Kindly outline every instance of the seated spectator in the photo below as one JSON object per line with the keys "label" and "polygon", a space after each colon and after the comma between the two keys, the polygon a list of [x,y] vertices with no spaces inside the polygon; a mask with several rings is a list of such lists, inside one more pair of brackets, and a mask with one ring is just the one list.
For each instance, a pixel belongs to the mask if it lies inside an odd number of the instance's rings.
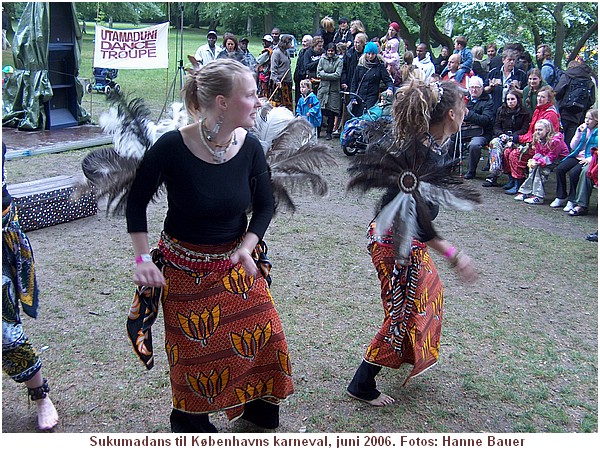
{"label": "seated spectator", "polygon": [[[585,116],[585,122],[578,127],[571,142],[571,153],[565,158],[560,163],[556,169],[556,198],[549,206],[557,208],[565,206],[564,211],[569,212],[579,205],[578,212],[584,209],[587,211],[589,200],[589,196],[586,192],[582,192],[584,198],[576,202],[578,184],[585,175],[583,169],[588,166],[592,158],[592,148],[597,148],[598,144],[598,109],[589,109]],[[567,173],[569,176],[569,192],[567,196],[566,181]]]}
{"label": "seated spectator", "polygon": [[456,79],[456,75],[458,72],[460,64],[460,54],[453,54],[449,56],[446,69],[441,76],[442,80],[445,81],[451,80],[459,84],[462,88],[466,89],[468,77],[463,77],[460,82]]}
{"label": "seated spectator", "polygon": [[482,61],[484,53],[484,48],[480,46],[476,46],[472,48],[473,62],[472,67],[472,71],[474,75],[478,76],[483,80],[487,79],[487,74],[488,74],[487,70],[483,70]]}
{"label": "seated spectator", "polygon": [[524,202],[533,205],[539,205],[543,204],[545,196],[544,184],[550,173],[550,168],[557,161],[565,157],[568,153],[568,149],[564,141],[562,133],[555,131],[551,122],[546,119],[540,119],[535,124],[535,132],[532,140],[534,155],[526,162],[529,169],[529,175],[519,188],[515,200]]}
{"label": "seated spectator", "polygon": [[[304,79],[299,82],[300,86],[301,98],[298,99],[296,109],[296,116],[304,117],[318,131],[320,129],[322,121],[322,114],[319,100],[312,90],[312,85],[310,79]],[[319,137],[318,133],[316,137]]]}
{"label": "seated spectator", "polygon": [[532,115],[537,105],[537,94],[542,87],[549,85],[544,81],[543,81],[540,69],[535,68],[530,71],[528,78],[528,83],[523,90],[523,104],[527,111]]}
{"label": "seated spectator", "polygon": [[425,82],[430,79],[431,75],[435,73],[435,66],[431,59],[428,46],[424,43],[420,43],[416,48],[416,55],[417,57],[413,64],[423,70]]}
{"label": "seated spectator", "polygon": [[469,79],[469,91],[467,107],[467,113],[464,119],[466,124],[476,125],[482,128],[482,134],[479,136],[472,137],[468,145],[469,153],[469,169],[463,178],[468,179],[475,178],[477,166],[481,156],[481,150],[483,146],[487,145],[492,136],[495,114],[491,98],[483,92],[483,81],[480,77],[474,76]]}
{"label": "seated spectator", "polygon": [[517,56],[517,51],[504,49],[502,53],[502,66],[491,70],[488,75],[487,85],[485,87],[485,92],[491,95],[494,102],[494,107],[496,111],[505,99],[509,89],[515,89],[521,91],[525,86],[527,82],[527,76],[522,70],[515,68]]}
{"label": "seated spectator", "polygon": [[[489,159],[490,173],[482,185],[485,187],[496,186],[497,179],[504,170],[506,165],[503,160],[504,151],[507,146],[513,144],[512,136],[524,134],[528,131],[531,116],[522,103],[521,95],[515,90],[510,90],[506,97],[505,101],[497,111],[493,131],[494,138],[490,141],[489,148]],[[513,184],[511,181],[502,187],[509,189],[513,187]]]}
{"label": "seated spectator", "polygon": [[448,47],[444,46],[441,49],[440,54],[439,56],[433,59],[433,62],[435,67],[435,71],[437,74],[441,74],[446,67],[450,53]]}
{"label": "seated spectator", "polygon": [[510,195],[515,195],[526,177],[527,162],[533,155],[533,149],[530,145],[533,139],[534,127],[538,120],[543,119],[549,120],[555,130],[560,130],[560,117],[556,108],[553,104],[554,96],[554,91],[549,86],[545,86],[538,92],[537,99],[538,105],[533,114],[527,133],[512,137],[513,144],[524,144],[524,145],[508,147],[505,151],[504,156],[504,161],[508,163],[509,173],[513,180],[513,186],[505,192]]}
{"label": "seated spectator", "polygon": [[[351,101],[354,103],[353,110],[355,116],[361,115],[363,111],[369,109],[377,103],[380,93],[379,88],[380,84],[384,84],[387,88],[388,94],[393,94],[393,81],[386,69],[383,60],[379,54],[377,44],[373,42],[370,42],[365,45],[364,54],[360,57],[358,65],[355,70],[350,90],[359,96]],[[363,103],[360,103],[361,98]]]}

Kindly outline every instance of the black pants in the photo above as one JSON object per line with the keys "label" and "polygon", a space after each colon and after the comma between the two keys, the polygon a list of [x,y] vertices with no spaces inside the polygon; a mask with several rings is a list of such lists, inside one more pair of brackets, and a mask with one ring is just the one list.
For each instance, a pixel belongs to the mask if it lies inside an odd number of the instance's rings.
{"label": "black pants", "polygon": [[322,115],[327,118],[326,132],[327,136],[332,134],[335,120],[335,117],[339,115],[338,114],[332,111],[325,109],[322,110]]}
{"label": "black pants", "polygon": [[[568,200],[573,202],[575,199],[577,186],[582,168],[582,166],[576,157],[570,157],[563,160],[555,169],[556,177],[556,198],[563,199],[568,198]],[[569,179],[569,192],[567,197],[566,177],[568,173]]]}
{"label": "black pants", "polygon": [[170,416],[171,430],[174,433],[216,433],[217,431],[216,427],[211,423],[210,423],[208,414],[193,414],[174,409],[173,409]]}
{"label": "black pants", "polygon": [[377,366],[369,363],[363,360],[355,374],[347,389],[349,393],[361,399],[369,401],[373,400],[379,397],[380,393],[376,388],[376,383],[375,378],[381,369],[381,366]]}

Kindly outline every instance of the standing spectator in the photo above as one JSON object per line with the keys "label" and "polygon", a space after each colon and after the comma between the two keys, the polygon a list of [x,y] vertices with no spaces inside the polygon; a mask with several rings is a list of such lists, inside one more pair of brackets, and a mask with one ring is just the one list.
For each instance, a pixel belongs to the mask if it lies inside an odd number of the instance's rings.
{"label": "standing spectator", "polygon": [[[136,259],[133,281],[138,286],[128,321],[128,333],[133,342],[145,336],[142,327],[149,318],[145,308],[162,309],[171,388],[168,398],[172,402],[171,429],[173,433],[197,433],[218,432],[208,416],[211,412],[224,411],[229,420],[242,418],[261,428],[274,429],[279,426],[280,403],[294,391],[287,345],[281,322],[269,289],[266,269],[257,267],[258,254],[264,252],[262,240],[274,213],[274,203],[268,168],[261,143],[246,130],[253,126],[260,106],[252,73],[242,64],[230,59],[220,59],[209,63],[187,79],[184,89],[186,107],[201,114],[199,122],[165,133],[146,153],[136,173],[127,199],[126,220]],[[147,206],[161,185],[167,190],[167,214],[157,248],[150,252],[147,219]],[[133,348],[145,362],[152,358],[151,347],[143,342]]]}
{"label": "standing spectator", "polygon": [[489,43],[486,47],[486,53],[487,57],[481,61],[482,69],[487,72],[491,71],[493,68],[501,65],[501,59],[497,55],[497,45],[494,43]]}
{"label": "standing spectator", "polygon": [[574,135],[577,128],[583,121],[585,113],[595,102],[595,92],[594,73],[589,66],[576,60],[574,60],[568,63],[567,69],[561,77],[555,89],[558,108],[561,115],[562,122],[565,138],[565,142],[570,143]]}
{"label": "standing spectator", "polygon": [[421,69],[424,73],[425,81],[428,81],[431,76],[435,73],[435,66],[431,59],[428,46],[424,43],[419,43],[416,48],[416,54],[417,58],[413,64]]}
{"label": "standing spectator", "polygon": [[352,41],[355,42],[355,38],[357,34],[362,33],[366,35],[364,36],[367,36],[365,27],[364,26],[361,20],[355,19],[350,22],[350,29],[352,37]]}
{"label": "standing spectator", "polygon": [[529,75],[530,71],[534,68],[532,58],[529,52],[525,51],[523,51],[523,52],[519,54],[515,67],[516,67],[522,70],[527,74],[525,75]]}
{"label": "standing spectator", "polygon": [[449,48],[445,46],[443,46],[440,51],[440,53],[438,57],[434,58],[433,62],[436,69],[436,74],[441,74],[447,66],[448,59],[450,55]]}
{"label": "standing spectator", "polygon": [[418,80],[425,81],[425,75],[423,71],[415,65],[413,64],[414,58],[414,54],[410,51],[405,51],[403,58],[403,63],[400,67],[396,76],[394,79],[394,86],[398,87],[412,80]]}
{"label": "standing spectator", "polygon": [[334,34],[333,43],[337,44],[342,42],[348,49],[352,45],[353,41],[352,33],[348,24],[348,20],[344,17],[341,17],[338,22],[338,28]]}
{"label": "standing spectator", "polygon": [[[351,86],[353,77],[360,58],[362,55],[367,42],[367,35],[364,33],[359,33],[354,37],[353,46],[345,53],[343,60],[343,66],[341,80],[341,89],[348,92]],[[344,97],[344,106],[342,109],[342,116],[340,126],[343,127],[347,119],[348,114],[347,113],[346,107],[352,99],[349,95],[345,94]]]}
{"label": "standing spectator", "polygon": [[87,27],[85,19],[84,21],[83,19],[81,28],[82,34],[87,34]]}
{"label": "standing spectator", "polygon": [[249,39],[245,37],[239,41],[239,49],[242,53],[243,57],[243,64],[248,67],[251,71],[256,72],[257,61],[253,54],[249,51],[248,47]]}
{"label": "standing spectator", "polygon": [[269,98],[271,93],[270,79],[271,63],[270,61],[273,50],[272,46],[273,38],[267,34],[262,38],[263,49],[257,59],[258,88],[259,97]]}
{"label": "standing spectator", "polygon": [[305,71],[308,78],[316,78],[317,67],[319,60],[323,54],[323,50],[324,42],[322,36],[314,36],[312,42],[312,46],[305,52],[303,57],[304,67]]}
{"label": "standing spectator", "polygon": [[318,133],[322,123],[322,113],[319,100],[312,90],[312,85],[309,79],[303,79],[299,82],[300,88],[301,96],[297,102],[296,111],[296,115],[306,118],[317,131],[317,137],[320,137]]}
{"label": "standing spectator", "polygon": [[290,35],[285,35],[279,41],[271,56],[271,72],[270,76],[271,84],[274,89],[272,99],[274,106],[284,105],[293,112],[292,93],[292,85],[291,62],[288,51],[292,44]]}
{"label": "standing spectator", "polygon": [[551,122],[546,119],[541,119],[536,122],[532,143],[533,145],[533,156],[526,162],[529,169],[529,174],[527,178],[519,188],[515,200],[524,202],[533,205],[540,205],[544,203],[545,193],[544,184],[550,172],[549,167],[554,165],[555,162],[563,158],[568,154],[568,150],[561,133],[555,130]]}
{"label": "standing spectator", "polygon": [[483,47],[479,46],[476,46],[472,48],[473,61],[472,70],[474,74],[479,77],[483,80],[487,80],[487,71],[483,69],[482,62],[484,51]]}
{"label": "standing spectator", "polygon": [[550,47],[545,44],[541,44],[537,49],[536,56],[541,72],[543,80],[554,89],[559,80],[557,74],[556,70],[555,65],[552,59],[552,52]]}
{"label": "standing spectator", "polygon": [[485,86],[485,92],[491,95],[494,102],[494,110],[496,111],[505,99],[509,89],[515,89],[520,91],[521,93],[527,82],[527,76],[522,70],[515,68],[517,52],[513,50],[504,49],[502,53],[502,60],[503,64],[501,67],[493,69],[489,72],[487,86]]}
{"label": "standing spectator", "polygon": [[329,43],[333,42],[335,31],[335,23],[330,16],[325,16],[321,21],[319,31],[315,34],[323,39],[323,48],[327,47]]}
{"label": "standing spectator", "polygon": [[223,49],[217,56],[217,58],[226,58],[233,59],[239,62],[243,63],[244,59],[244,55],[239,49],[239,44],[237,39],[234,35],[230,33],[226,33],[223,40]]}
{"label": "standing spectator", "polygon": [[275,48],[279,43],[281,32],[279,28],[276,27],[272,29],[271,34],[272,39],[273,37],[272,47]]}
{"label": "standing spectator", "polygon": [[[515,90],[510,90],[506,97],[505,101],[497,111],[493,131],[494,138],[489,142],[489,160],[490,172],[482,186],[487,187],[496,186],[497,179],[506,167],[504,160],[504,152],[507,145],[513,145],[512,136],[524,134],[528,131],[531,116],[522,103],[522,99],[520,93]],[[509,189],[513,187],[513,183],[511,181],[502,187]]]}
{"label": "standing spectator", "polygon": [[460,85],[462,88],[466,89],[468,80],[468,77],[463,77],[460,82],[455,78],[459,70],[461,56],[455,53],[449,56],[446,68],[443,73],[441,77],[442,81],[453,81]]}
{"label": "standing spectator", "polygon": [[532,114],[535,109],[537,105],[537,94],[542,87],[549,85],[544,81],[542,79],[542,75],[540,69],[534,67],[529,74],[528,79],[528,83],[523,90],[523,104],[529,113]]}
{"label": "standing spectator", "polygon": [[400,27],[397,22],[392,22],[389,26],[386,35],[380,38],[379,43],[383,50],[386,46],[387,42],[392,39],[398,39],[398,54],[403,55],[405,51],[405,45],[403,39],[399,35]]}
{"label": "standing spectator", "polygon": [[42,430],[50,430],[58,424],[58,414],[48,394],[50,390],[47,381],[42,374],[42,361],[26,335],[21,317],[22,312],[33,318],[37,318],[39,301],[34,258],[30,242],[18,220],[17,209],[6,186],[5,163],[6,146],[2,142],[2,160],[3,164],[2,187],[2,240],[2,362],[4,373],[17,383],[23,383],[27,389],[30,400],[36,404],[38,428]]}
{"label": "standing spectator", "polygon": [[306,78],[306,70],[304,64],[304,55],[307,50],[311,47],[313,38],[312,36],[307,34],[303,36],[301,41],[302,49],[299,51],[293,77],[294,82],[295,94],[295,100],[297,105],[302,95],[300,89],[300,81]]}
{"label": "standing spectator", "polygon": [[483,92],[483,81],[480,77],[474,76],[469,79],[469,93],[467,107],[467,113],[464,120],[469,124],[476,125],[482,128],[482,135],[473,137],[471,139],[468,146],[469,152],[469,166],[468,171],[464,176],[465,180],[475,178],[476,174],[477,166],[481,157],[481,150],[483,146],[487,145],[492,137],[495,115],[495,110],[493,106],[493,102],[489,95]]}
{"label": "standing spectator", "polygon": [[377,103],[379,96],[379,90],[380,84],[384,84],[388,91],[387,95],[393,95],[393,81],[386,69],[383,60],[379,54],[377,43],[370,42],[365,45],[364,53],[361,57],[354,73],[350,90],[361,98],[363,103],[361,103],[359,99],[355,98],[352,100],[355,104],[353,108],[354,115],[360,115],[362,111],[370,108]]}
{"label": "standing spectator", "polygon": [[206,65],[209,62],[216,59],[218,55],[222,50],[220,46],[216,44],[218,37],[216,31],[212,30],[207,33],[207,44],[201,46],[197,49],[195,54],[195,58],[198,62],[200,66]]}
{"label": "standing spectator", "polygon": [[341,59],[336,55],[335,44],[331,43],[327,46],[325,57],[320,58],[317,69],[317,77],[321,80],[317,94],[321,107],[322,115],[327,117],[326,140],[331,140],[335,119],[339,114],[341,106],[339,91],[340,93],[340,81],[343,64]]}
{"label": "standing spectator", "polygon": [[[585,175],[582,169],[590,163],[592,156],[592,149],[598,146],[598,109],[591,109],[586,113],[584,123],[577,128],[570,144],[572,151],[567,157],[563,159],[555,170],[556,176],[556,199],[549,205],[553,208],[566,206],[564,209],[567,213],[576,206],[576,189],[581,179]],[[587,202],[581,201],[586,199],[585,194],[577,205],[587,208]],[[567,196],[567,186],[566,177],[568,173],[569,179],[569,191]]]}
{"label": "standing spectator", "polygon": [[[454,79],[458,84],[462,83],[464,77],[469,75],[471,71],[473,62],[473,56],[471,50],[467,48],[467,39],[463,36],[458,36],[454,42],[455,47],[454,54],[458,54],[460,58],[458,69],[454,75]],[[443,70],[441,74],[443,79],[445,72]]]}

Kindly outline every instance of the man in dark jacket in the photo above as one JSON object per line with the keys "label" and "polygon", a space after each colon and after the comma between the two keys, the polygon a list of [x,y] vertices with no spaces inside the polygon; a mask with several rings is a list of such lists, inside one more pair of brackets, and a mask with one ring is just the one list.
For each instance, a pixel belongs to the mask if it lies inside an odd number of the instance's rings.
{"label": "man in dark jacket", "polygon": [[583,123],[586,111],[595,103],[595,85],[593,79],[593,72],[590,67],[580,62],[574,60],[568,63],[567,69],[558,82],[555,89],[556,94],[555,98],[557,102],[560,115],[565,143],[569,146],[578,126]]}
{"label": "man in dark jacket", "polygon": [[488,77],[487,84],[484,89],[486,94],[490,94],[494,104],[494,113],[500,107],[505,98],[508,91],[511,87],[522,91],[527,84],[527,74],[522,70],[515,67],[518,55],[515,50],[505,48],[502,53],[502,66],[490,70]]}
{"label": "man in dark jacket", "polygon": [[475,125],[481,128],[481,135],[472,137],[469,143],[469,169],[463,178],[468,179],[475,178],[478,163],[481,157],[481,151],[482,147],[488,144],[492,137],[495,117],[494,103],[488,94],[483,92],[483,81],[480,77],[474,76],[469,79],[469,97],[467,105],[467,113],[465,116],[465,126],[467,127]]}

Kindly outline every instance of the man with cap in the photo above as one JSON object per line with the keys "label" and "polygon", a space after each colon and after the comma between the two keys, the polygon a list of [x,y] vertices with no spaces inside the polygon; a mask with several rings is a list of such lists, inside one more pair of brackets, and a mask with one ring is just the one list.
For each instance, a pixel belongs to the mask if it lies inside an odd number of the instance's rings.
{"label": "man with cap", "polygon": [[341,43],[345,44],[348,49],[352,46],[353,42],[352,34],[351,34],[347,19],[343,17],[339,19],[338,24],[339,25],[334,35],[333,42],[335,44]]}
{"label": "man with cap", "polygon": [[380,39],[380,48],[385,50],[387,41],[392,39],[396,39],[399,41],[398,50],[399,55],[403,56],[406,49],[404,41],[399,35],[400,27],[397,22],[392,22],[389,26],[388,30],[385,36]]}
{"label": "man with cap", "polygon": [[239,49],[243,56],[243,64],[250,68],[254,72],[256,71],[257,61],[256,59],[248,49],[249,38],[243,37],[239,42]]}
{"label": "man with cap", "polygon": [[195,58],[198,62],[200,66],[202,66],[213,60],[217,58],[217,55],[223,50],[220,46],[216,44],[218,37],[216,31],[212,30],[207,33],[207,44],[201,46],[197,49],[195,54]]}
{"label": "man with cap", "polygon": [[271,64],[270,63],[271,55],[273,51],[273,37],[268,34],[262,38],[263,49],[257,59],[258,88],[258,92],[259,96],[268,98],[271,92],[270,85]]}

